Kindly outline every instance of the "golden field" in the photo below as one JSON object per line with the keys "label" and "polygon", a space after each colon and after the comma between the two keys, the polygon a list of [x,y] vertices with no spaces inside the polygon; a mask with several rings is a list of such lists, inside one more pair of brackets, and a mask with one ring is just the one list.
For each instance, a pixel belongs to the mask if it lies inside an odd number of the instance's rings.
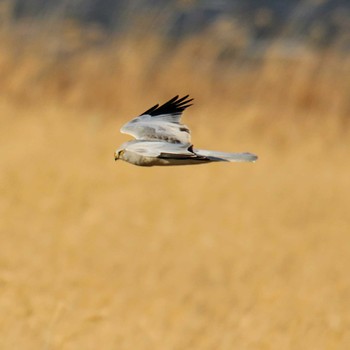
{"label": "golden field", "polygon": [[[304,53],[297,61],[287,62],[270,55],[257,67],[227,74],[215,66],[206,49],[196,42],[186,42],[164,66],[149,67],[161,50],[156,41],[140,46],[137,40],[124,42],[115,50],[108,48],[84,50],[82,54],[58,60],[47,54],[40,42],[20,47],[10,39],[2,41],[0,53],[1,85],[0,111],[1,129],[0,216],[0,349],[43,349],[47,350],[100,349],[180,349],[284,349],[346,350],[350,348],[350,166],[347,161],[349,150],[349,60],[332,53]],[[119,134],[120,125],[154,104],[174,95],[189,93],[196,98],[195,105],[185,112],[184,121],[191,128],[195,146],[208,149],[255,152],[261,157],[256,164],[221,164],[167,168],[141,168],[113,160],[113,152],[128,136]],[[190,59],[208,56],[208,64],[192,64]],[[142,50],[147,45],[150,55]]]}

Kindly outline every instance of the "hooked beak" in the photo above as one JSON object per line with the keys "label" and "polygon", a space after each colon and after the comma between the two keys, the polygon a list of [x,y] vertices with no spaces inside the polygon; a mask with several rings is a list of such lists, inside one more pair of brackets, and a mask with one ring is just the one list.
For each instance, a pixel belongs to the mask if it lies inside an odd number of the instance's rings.
{"label": "hooked beak", "polygon": [[118,154],[116,153],[115,152],[114,157],[114,158],[116,162],[119,158]]}

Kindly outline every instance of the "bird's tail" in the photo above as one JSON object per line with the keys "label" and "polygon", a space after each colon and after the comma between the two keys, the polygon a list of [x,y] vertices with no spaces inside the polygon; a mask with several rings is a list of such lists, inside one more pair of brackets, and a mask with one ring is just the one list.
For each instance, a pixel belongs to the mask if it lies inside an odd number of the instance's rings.
{"label": "bird's tail", "polygon": [[197,149],[193,151],[197,154],[197,155],[206,157],[212,161],[216,161],[241,162],[255,162],[258,158],[255,154],[249,153],[231,153],[214,151],[204,150],[197,150]]}

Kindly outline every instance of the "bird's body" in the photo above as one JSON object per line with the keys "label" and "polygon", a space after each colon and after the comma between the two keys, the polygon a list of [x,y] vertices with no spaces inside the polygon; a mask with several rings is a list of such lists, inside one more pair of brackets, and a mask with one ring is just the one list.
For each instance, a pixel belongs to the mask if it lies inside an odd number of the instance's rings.
{"label": "bird's body", "polygon": [[128,134],[136,138],[136,140],[129,141],[123,144],[115,153],[115,160],[121,159],[132,164],[140,166],[160,166],[179,165],[200,164],[212,162],[253,162],[257,159],[256,155],[249,153],[231,153],[194,149],[191,143],[190,132],[188,127],[180,123],[180,120],[183,110],[190,106],[191,99],[186,96],[180,99],[176,96],[161,106],[157,105],[151,108],[139,116],[130,121],[121,128],[121,132]]}

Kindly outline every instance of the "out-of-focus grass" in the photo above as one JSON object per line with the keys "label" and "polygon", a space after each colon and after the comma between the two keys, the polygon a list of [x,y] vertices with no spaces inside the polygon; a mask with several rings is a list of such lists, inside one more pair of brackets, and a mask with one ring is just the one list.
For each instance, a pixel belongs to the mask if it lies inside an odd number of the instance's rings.
{"label": "out-of-focus grass", "polygon": [[[94,38],[69,25],[61,34],[49,38],[44,31],[22,37],[9,32],[1,33],[0,66],[1,78],[0,91],[2,95],[19,103],[45,103],[49,101],[55,101],[62,105],[123,111],[135,102],[147,104],[150,99],[168,98],[176,92],[183,93],[187,92],[206,100],[205,108],[227,108],[231,110],[243,109],[268,122],[283,119],[330,118],[348,119],[350,111],[349,95],[350,87],[349,77],[350,61],[346,53],[335,50],[314,51],[306,48],[300,49],[293,54],[282,47],[278,41],[257,61],[236,54],[230,58],[229,54],[215,42],[215,37],[191,38],[175,46],[163,41],[156,37],[150,36],[120,38],[114,42],[99,40],[99,44],[92,45]],[[235,117],[241,118],[241,113],[235,113]]]}
{"label": "out-of-focus grass", "polygon": [[[348,76],[340,74],[347,66],[337,64],[335,57],[328,55],[330,71],[316,68],[319,57],[308,57],[293,66],[268,60],[257,70],[238,73],[232,82],[193,72],[181,52],[154,76],[143,71],[142,62],[154,56],[139,57],[134,41],[124,51],[107,54],[90,50],[86,55],[48,63],[33,51],[13,62],[7,58],[11,51],[1,51],[2,77],[0,108],[1,130],[0,221],[0,349],[7,349],[213,349],[348,349],[350,344],[350,280],[348,270],[350,262],[350,222],[348,213],[350,198],[348,154],[349,142],[346,126]],[[195,145],[213,149],[256,152],[261,157],[256,164],[216,164],[206,166],[144,169],[113,161],[113,150],[128,137],[117,132],[122,123],[150,106],[157,91],[157,99],[179,93],[193,93],[197,103],[186,112],[184,120],[192,129]]]}

